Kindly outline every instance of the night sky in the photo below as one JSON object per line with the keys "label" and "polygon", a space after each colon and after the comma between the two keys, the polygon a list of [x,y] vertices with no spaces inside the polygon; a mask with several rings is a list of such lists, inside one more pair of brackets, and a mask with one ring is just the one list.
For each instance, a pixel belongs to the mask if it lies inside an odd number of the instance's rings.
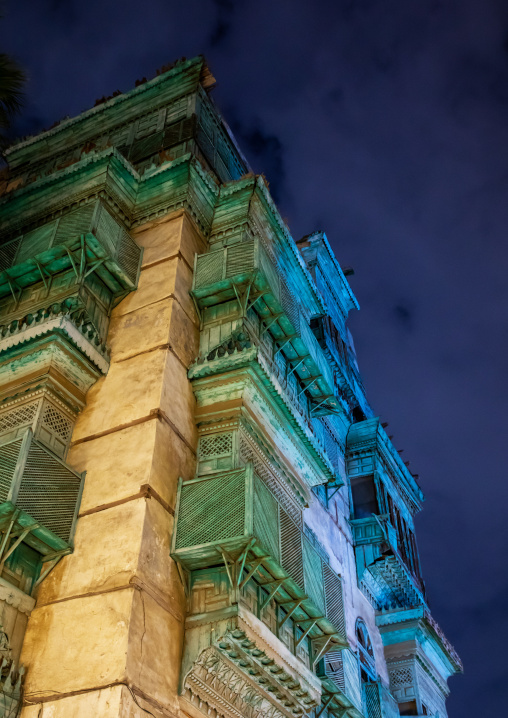
{"label": "night sky", "polygon": [[156,0],[112,2],[58,0],[8,1],[0,25],[2,51],[12,53],[29,74],[25,111],[14,130],[29,135],[92,106],[96,98],[133,87],[137,78],[154,76],[157,67],[183,56],[205,55],[218,82],[214,96],[254,169],[267,175],[273,194],[296,239],[319,228],[325,230],[341,264],[356,269],[350,281],[362,308],[349,318],[370,403],[384,421],[412,471],[418,473],[427,500],[417,522],[419,545],[432,611],[464,660],[465,676],[451,679],[450,718],[507,716],[508,649],[508,491],[507,485],[508,325],[508,2],[504,0],[301,0]]}

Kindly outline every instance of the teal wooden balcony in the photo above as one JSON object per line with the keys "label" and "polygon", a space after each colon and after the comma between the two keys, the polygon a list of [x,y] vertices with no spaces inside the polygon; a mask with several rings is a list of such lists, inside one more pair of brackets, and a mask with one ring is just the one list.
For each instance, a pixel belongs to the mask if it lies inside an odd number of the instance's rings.
{"label": "teal wooden balcony", "polygon": [[337,718],[364,718],[358,658],[356,654],[348,648],[340,652],[330,651],[319,665],[318,674],[321,678],[323,687],[322,700],[322,709],[326,708],[327,712]]}
{"label": "teal wooden balcony", "polygon": [[183,482],[179,486],[175,527],[172,546],[172,558],[189,571],[225,564],[232,585],[241,589],[252,577],[269,591],[269,601],[275,598],[288,611],[287,615],[299,624],[314,645],[314,662],[329,650],[339,650],[346,646],[341,580],[322,559],[253,470],[250,463],[245,468]]}
{"label": "teal wooden balcony", "polygon": [[312,331],[300,313],[298,300],[291,294],[283,274],[272,261],[259,240],[257,238],[196,256],[192,294],[198,311],[237,298],[244,313],[253,308],[261,319],[264,331],[270,333],[279,350],[283,352],[312,403],[314,415],[321,415],[340,410],[340,404],[334,393],[334,381],[332,371]]}
{"label": "teal wooden balcony", "polygon": [[94,271],[114,295],[120,295],[135,288],[137,283],[140,264],[141,250],[123,227],[109,212],[100,200],[87,204],[55,220],[0,245],[0,298],[12,294],[16,299],[24,288],[41,281],[49,285],[52,276],[65,270],[73,269],[77,277],[83,278]]}
{"label": "teal wooden balcony", "polygon": [[[59,459],[43,444],[33,438],[32,430],[28,429],[23,436],[0,446],[0,522],[10,523],[6,517],[15,511],[31,516],[33,527],[24,540],[43,555],[56,551],[68,549],[72,542],[83,487],[84,475],[76,473],[65,463]],[[15,520],[23,523],[19,515]],[[45,548],[45,544],[51,548]]]}
{"label": "teal wooden balcony", "polygon": [[351,520],[350,524],[353,532],[358,578],[361,583],[374,598],[380,611],[392,607],[404,607],[422,605],[426,605],[423,588],[418,579],[410,569],[398,550],[397,535],[387,515],[373,515],[369,518]]}

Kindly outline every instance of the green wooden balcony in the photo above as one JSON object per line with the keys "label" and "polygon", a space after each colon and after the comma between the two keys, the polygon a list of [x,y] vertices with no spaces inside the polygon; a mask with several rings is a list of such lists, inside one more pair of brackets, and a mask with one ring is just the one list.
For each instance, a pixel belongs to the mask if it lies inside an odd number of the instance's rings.
{"label": "green wooden balcony", "polygon": [[0,245],[0,298],[12,294],[17,298],[25,287],[42,281],[49,285],[52,275],[72,268],[81,280],[93,271],[97,274],[114,295],[121,295],[136,288],[140,266],[141,250],[123,227],[109,212],[101,200],[89,203],[52,221]]}
{"label": "green wooden balcony", "polygon": [[190,571],[222,564],[226,566],[231,582],[240,588],[251,578],[258,580],[269,592],[269,600],[274,598],[289,611],[289,616],[302,627],[312,641],[321,641],[319,651],[339,650],[346,646],[341,580],[328,566],[253,470],[252,463],[243,468],[179,483],[176,519],[171,555],[181,565]]}
{"label": "green wooden balcony", "polygon": [[340,652],[332,651],[328,653],[318,667],[318,674],[321,678],[323,687],[322,700],[322,707],[326,708],[328,713],[338,718],[363,718],[363,710],[358,656],[348,648]]}
{"label": "green wooden balcony", "polygon": [[283,352],[313,404],[317,415],[340,411],[340,404],[334,393],[334,381],[332,371],[312,331],[300,313],[298,300],[291,294],[282,272],[276,267],[259,240],[257,238],[196,256],[192,293],[198,311],[237,298],[244,313],[253,307],[263,322],[263,331],[269,332],[279,349]]}
{"label": "green wooden balcony", "polygon": [[[32,431],[28,429],[22,436],[0,446],[0,520],[12,510],[9,506],[29,515],[37,525],[32,529],[24,540],[43,554],[58,550],[63,550],[71,545],[74,533],[84,480],[84,474],[78,474],[65,463],[59,459],[43,444],[34,439]],[[44,549],[44,540],[52,549]]]}

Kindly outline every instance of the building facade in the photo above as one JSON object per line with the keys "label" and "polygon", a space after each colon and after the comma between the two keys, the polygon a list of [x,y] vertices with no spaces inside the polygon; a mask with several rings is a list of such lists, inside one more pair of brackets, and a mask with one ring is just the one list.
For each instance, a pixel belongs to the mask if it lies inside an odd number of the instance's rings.
{"label": "building facade", "polygon": [[0,716],[99,718],[183,717],[244,718],[393,718],[399,715],[446,717],[447,678],[461,670],[461,661],[430,614],[421,573],[413,523],[424,496],[365,397],[346,318],[359,305],[322,231],[294,242],[262,179],[252,172],[209,95],[215,81],[201,56],[166,68],[131,91],[99,100],[94,108],[10,147],[0,190]]}

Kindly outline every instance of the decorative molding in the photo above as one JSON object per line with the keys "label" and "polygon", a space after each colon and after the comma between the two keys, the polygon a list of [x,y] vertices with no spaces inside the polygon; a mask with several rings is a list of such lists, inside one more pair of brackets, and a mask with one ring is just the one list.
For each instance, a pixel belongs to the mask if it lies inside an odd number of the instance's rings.
{"label": "decorative molding", "polygon": [[19,612],[29,616],[35,605],[36,600],[0,577],[0,601],[4,601],[9,605],[17,609]]}
{"label": "decorative molding", "polygon": [[94,347],[91,340],[98,335],[88,322],[77,327],[69,316],[64,315],[53,318],[42,317],[39,322],[34,317],[33,324],[24,323],[16,330],[12,332],[8,330],[7,336],[0,340],[0,356],[8,350],[58,330],[62,331],[71,341],[102,373],[106,374],[109,368],[109,362],[105,357],[104,351],[100,351],[99,347]]}
{"label": "decorative molding", "polygon": [[251,640],[242,629],[238,627],[229,629],[211,645],[201,651],[184,680],[184,689],[188,691],[192,702],[192,696],[196,696],[226,718],[293,718],[305,715],[319,704],[319,694],[311,695],[301,682],[281,667]]}

